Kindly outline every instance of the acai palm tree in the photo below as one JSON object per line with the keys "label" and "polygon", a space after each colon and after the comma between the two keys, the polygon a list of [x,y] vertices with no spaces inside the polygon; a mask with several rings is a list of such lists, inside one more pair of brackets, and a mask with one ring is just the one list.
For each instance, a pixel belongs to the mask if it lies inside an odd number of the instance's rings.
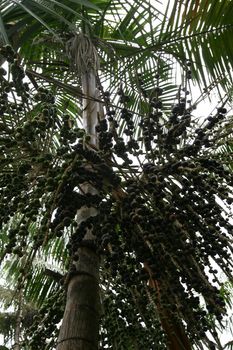
{"label": "acai palm tree", "polygon": [[[220,322],[225,311],[224,294],[213,266],[216,262],[230,279],[230,225],[227,211],[232,199],[231,194],[230,153],[221,160],[218,156],[219,149],[231,139],[231,119],[226,117],[226,106],[231,94],[232,45],[231,40],[233,21],[230,15],[233,5],[230,1],[179,1],[164,8],[156,1],[147,1],[25,0],[5,0],[0,3],[1,49],[1,101],[2,159],[1,184],[2,262],[17,291],[15,301],[17,311],[15,349],[57,348],[57,350],[110,348],[117,349],[189,349],[201,339],[208,342],[205,332],[212,329],[213,322]],[[220,90],[220,102],[215,115],[210,116],[201,123],[193,117],[193,101],[189,97],[191,80],[203,87],[207,96],[215,86]],[[30,344],[21,340],[23,299],[34,301],[40,309],[31,330]],[[214,284],[209,281],[208,272],[214,275]],[[58,339],[56,325],[62,319]],[[221,215],[226,205],[227,215]],[[175,81],[176,73],[182,77]]]}

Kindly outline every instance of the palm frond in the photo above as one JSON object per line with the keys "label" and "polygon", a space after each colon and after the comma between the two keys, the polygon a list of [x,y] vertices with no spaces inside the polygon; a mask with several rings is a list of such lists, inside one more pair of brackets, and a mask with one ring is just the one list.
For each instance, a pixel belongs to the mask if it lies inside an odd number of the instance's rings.
{"label": "palm frond", "polygon": [[223,349],[227,349],[232,350],[233,348],[233,340],[232,340],[228,342],[224,345]]}

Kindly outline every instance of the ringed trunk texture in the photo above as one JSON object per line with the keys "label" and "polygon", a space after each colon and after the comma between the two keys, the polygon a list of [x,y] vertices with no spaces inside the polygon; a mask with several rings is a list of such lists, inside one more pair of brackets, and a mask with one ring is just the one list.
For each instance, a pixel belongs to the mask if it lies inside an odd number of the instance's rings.
{"label": "ringed trunk texture", "polygon": [[57,344],[57,350],[98,350],[98,345],[100,310],[99,277],[99,258],[97,254],[88,248],[84,247],[78,249],[79,258],[75,275],[71,278],[68,284],[66,305],[62,324],[61,326]]}
{"label": "ringed trunk texture", "polygon": [[[78,262],[73,262],[76,268],[75,273],[68,283],[66,305],[62,323],[59,334],[56,350],[97,350],[98,348],[100,309],[99,276],[100,259],[98,255],[91,249],[87,247],[80,247],[77,252],[79,257]],[[90,70],[83,73],[81,78],[82,82],[82,89],[86,98],[83,99],[83,126],[86,132],[90,137],[89,143],[98,148],[97,132],[95,128],[98,123],[99,111],[99,107],[97,102],[90,99],[97,96],[95,69],[90,68]],[[85,206],[77,212],[77,222],[80,223],[89,217],[97,214],[96,208],[89,208]],[[88,183],[81,184],[82,192],[96,194],[96,189]],[[85,235],[84,240],[94,240],[95,238],[89,229]]]}

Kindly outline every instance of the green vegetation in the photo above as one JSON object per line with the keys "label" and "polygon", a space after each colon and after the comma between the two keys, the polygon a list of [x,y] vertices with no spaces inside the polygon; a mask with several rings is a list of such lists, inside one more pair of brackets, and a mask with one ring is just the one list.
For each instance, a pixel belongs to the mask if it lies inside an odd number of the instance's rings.
{"label": "green vegetation", "polygon": [[[90,1],[69,0],[57,1],[5,1],[0,4],[1,13],[0,22],[2,34],[0,80],[0,195],[1,253],[2,275],[8,284],[1,298],[7,308],[10,304],[14,309],[5,322],[5,313],[0,318],[0,327],[11,339],[15,350],[55,349],[59,350],[80,349],[167,349],[176,350],[220,346],[215,327],[221,327],[229,297],[219,279],[218,270],[223,272],[227,279],[232,280],[232,236],[231,209],[233,200],[232,149],[232,116],[228,113],[232,82],[231,38],[233,21],[230,15],[233,4],[229,1],[189,1],[168,6],[164,14],[148,1]],[[202,99],[216,87],[221,92],[218,105],[214,113],[199,119],[193,113],[196,106],[191,96],[191,82],[196,82],[205,88]],[[180,78],[179,87],[174,79],[178,67]],[[213,334],[215,345],[206,335],[208,331]]]}

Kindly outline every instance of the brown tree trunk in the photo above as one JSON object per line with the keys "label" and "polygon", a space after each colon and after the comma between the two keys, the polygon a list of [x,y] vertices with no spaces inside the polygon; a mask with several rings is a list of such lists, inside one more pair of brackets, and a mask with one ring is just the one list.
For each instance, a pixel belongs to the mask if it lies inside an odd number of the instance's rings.
{"label": "brown tree trunk", "polygon": [[21,327],[22,313],[22,301],[23,292],[22,287],[19,291],[18,298],[18,309],[16,315],[16,324],[14,338],[15,343],[14,344],[12,348],[14,350],[19,350],[21,349],[20,342]]}
{"label": "brown tree trunk", "polygon": [[[160,319],[161,324],[164,331],[167,337],[167,348],[170,350],[192,350],[191,344],[183,326],[182,323],[174,322],[173,316],[171,312],[160,305],[158,302],[156,305]],[[152,277],[153,275],[151,270],[148,264],[144,261],[144,269],[148,272],[149,276],[149,286],[158,292],[159,295],[161,295],[162,291],[157,280]]]}
{"label": "brown tree trunk", "polygon": [[99,322],[100,316],[100,306],[99,283],[99,258],[97,254],[88,248],[83,247],[78,250],[79,258],[76,272],[69,282],[68,285],[66,306],[57,345],[57,350],[94,350],[98,349]]}
{"label": "brown tree trunk", "polygon": [[172,319],[172,315],[166,310],[160,310],[160,318],[162,327],[164,331],[167,336],[168,341],[167,345],[169,350],[191,350],[191,345],[182,325],[174,323],[175,322],[171,323],[170,320]]}
{"label": "brown tree trunk", "polygon": [[[85,247],[80,247],[77,252],[79,257],[78,263],[74,263],[76,267],[76,271],[72,278],[68,282],[67,298],[65,310],[57,344],[57,350],[94,350],[98,349],[100,309],[99,276],[100,258],[92,249]],[[82,91],[85,97],[83,100],[83,111],[82,115],[83,123],[83,127],[90,138],[89,144],[98,148],[98,142],[96,128],[100,111],[100,107],[98,103],[91,99],[96,97],[97,92],[96,83],[96,73],[98,66],[98,62],[95,62],[96,58],[96,51],[88,37],[81,34],[74,39],[73,47],[77,44],[77,50],[81,50],[79,55],[77,51],[73,53],[77,60],[76,67],[82,67],[81,72]],[[85,221],[88,217],[97,215],[97,209],[84,206],[78,212],[76,218],[78,223]],[[87,182],[81,185],[82,192],[96,194],[97,190]],[[96,240],[90,229],[85,235],[84,240]]]}

